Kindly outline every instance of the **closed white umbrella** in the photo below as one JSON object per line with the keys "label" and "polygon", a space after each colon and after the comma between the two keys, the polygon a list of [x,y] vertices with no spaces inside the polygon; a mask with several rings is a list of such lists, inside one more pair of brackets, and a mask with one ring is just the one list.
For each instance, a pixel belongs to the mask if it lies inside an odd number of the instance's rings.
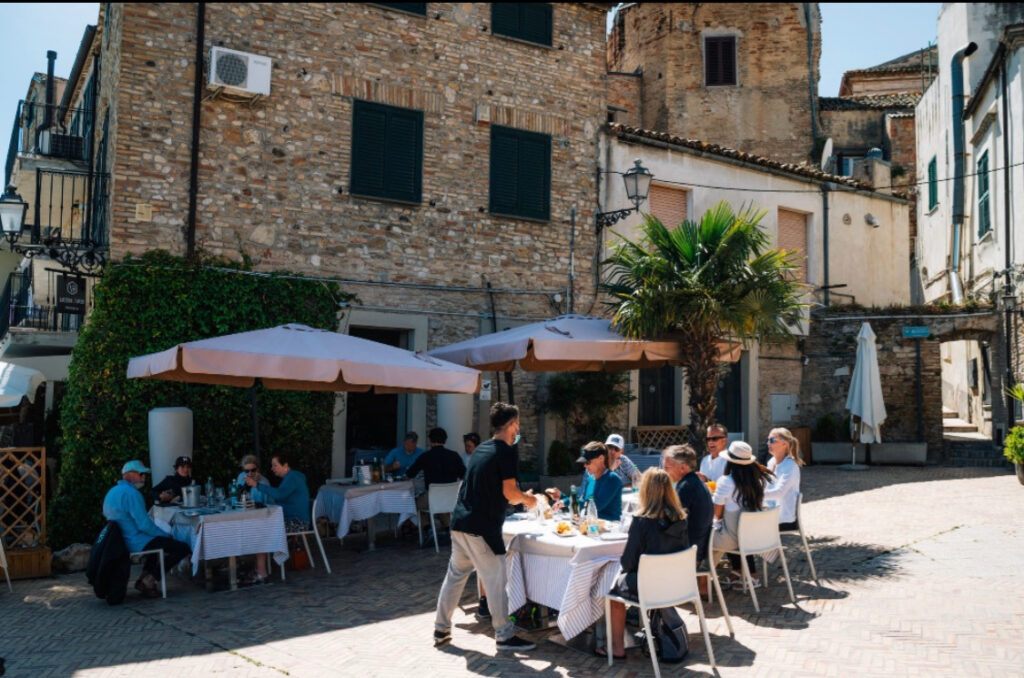
{"label": "closed white umbrella", "polygon": [[[872,443],[881,441],[881,426],[886,418],[886,411],[883,399],[875,340],[876,336],[868,322],[863,322],[857,337],[856,362],[851,381],[846,407],[851,412],[851,432],[855,442]],[[856,466],[855,453],[852,466]]]}

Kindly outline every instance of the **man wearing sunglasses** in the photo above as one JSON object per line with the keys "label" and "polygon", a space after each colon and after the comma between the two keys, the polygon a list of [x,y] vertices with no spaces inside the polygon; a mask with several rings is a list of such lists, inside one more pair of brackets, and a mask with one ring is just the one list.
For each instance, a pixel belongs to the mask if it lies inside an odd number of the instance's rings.
{"label": "man wearing sunglasses", "polygon": [[728,442],[728,430],[724,425],[716,423],[708,426],[706,438],[708,454],[701,459],[698,475],[703,482],[716,481],[723,475],[727,462],[725,456],[720,454],[726,449]]}

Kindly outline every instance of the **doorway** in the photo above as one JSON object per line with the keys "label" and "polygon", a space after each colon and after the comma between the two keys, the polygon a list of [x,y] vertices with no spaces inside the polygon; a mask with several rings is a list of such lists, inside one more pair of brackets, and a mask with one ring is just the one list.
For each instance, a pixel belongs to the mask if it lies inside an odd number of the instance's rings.
{"label": "doorway", "polygon": [[660,368],[640,369],[639,374],[638,405],[638,426],[670,426],[678,424],[677,415],[679,411],[676,397],[677,393],[676,382],[677,367],[665,366]]}
{"label": "doorway", "polygon": [[[408,413],[408,396],[404,394],[383,394],[351,392],[347,397],[346,438],[347,447],[346,462],[347,475],[351,475],[352,466],[358,458],[384,457],[402,438],[407,429]],[[375,328],[350,327],[349,335],[405,349],[409,343],[409,331]]]}

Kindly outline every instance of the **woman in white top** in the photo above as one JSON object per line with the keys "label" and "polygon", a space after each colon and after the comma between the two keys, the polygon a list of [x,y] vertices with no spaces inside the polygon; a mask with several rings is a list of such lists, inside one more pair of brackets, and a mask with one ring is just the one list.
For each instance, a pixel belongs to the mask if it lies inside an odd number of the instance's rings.
{"label": "woman in white top", "polygon": [[[722,455],[727,459],[725,472],[718,480],[712,499],[714,505],[713,552],[712,556],[717,560],[721,551],[738,549],[738,527],[740,512],[745,511],[759,511],[763,509],[764,491],[772,474],[754,459],[752,448],[746,442],[734,441]],[[741,586],[739,557],[729,553],[729,559],[732,564],[734,586]],[[752,557],[748,557],[748,565],[755,586],[760,585]]]}
{"label": "woman in white top", "polygon": [[770,431],[767,443],[771,457],[766,468],[774,473],[775,478],[765,489],[764,496],[772,505],[781,507],[780,514],[780,530],[798,530],[796,511],[798,495],[800,491],[801,476],[800,467],[804,464],[800,458],[799,442],[787,428],[775,428]]}

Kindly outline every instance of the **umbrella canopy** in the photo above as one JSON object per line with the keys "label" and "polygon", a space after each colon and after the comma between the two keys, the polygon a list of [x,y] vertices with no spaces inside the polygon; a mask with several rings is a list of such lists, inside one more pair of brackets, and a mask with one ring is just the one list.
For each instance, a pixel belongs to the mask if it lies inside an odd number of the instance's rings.
{"label": "umbrella canopy", "polygon": [[[868,322],[863,322],[857,337],[856,363],[852,377],[846,407],[851,413],[851,432],[859,442],[870,443],[881,442],[881,425],[887,416],[883,400],[875,341],[876,337]],[[858,417],[860,421],[854,424],[854,417]]]}
{"label": "umbrella canopy", "polygon": [[[516,364],[526,371],[558,372],[563,371],[605,371],[610,372],[681,364],[684,348],[679,342],[636,340],[627,339],[613,328],[610,320],[576,315],[567,315],[525,325],[467,340],[432,350],[427,353],[437,358],[487,371],[510,372]],[[739,357],[740,345],[730,343],[719,346],[722,359],[733,363]]]}
{"label": "umbrella canopy", "polygon": [[257,379],[268,389],[336,391],[374,391],[378,393],[476,393],[480,387],[480,375],[478,371],[418,353],[360,338],[298,324],[281,326],[183,343],[162,352],[131,358],[127,372],[128,378],[144,378],[245,387],[252,386]]}
{"label": "umbrella canopy", "polygon": [[20,405],[23,399],[27,398],[30,402],[34,402],[38,387],[47,380],[42,372],[34,369],[5,362],[0,362],[0,408],[14,407]]}

